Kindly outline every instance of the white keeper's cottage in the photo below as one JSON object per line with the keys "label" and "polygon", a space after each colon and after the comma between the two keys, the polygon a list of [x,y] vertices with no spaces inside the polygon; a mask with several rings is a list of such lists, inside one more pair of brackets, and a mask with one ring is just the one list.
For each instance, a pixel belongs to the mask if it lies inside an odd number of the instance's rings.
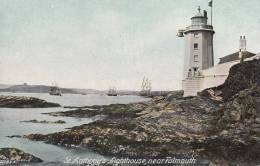
{"label": "white keeper's cottage", "polygon": [[217,86],[223,84],[227,77],[230,69],[233,65],[239,63],[242,57],[245,60],[250,60],[255,58],[259,58],[260,53],[257,55],[247,51],[246,48],[246,40],[245,36],[240,36],[239,45],[239,51],[221,58],[219,63],[214,66],[213,38],[215,32],[212,25],[208,24],[208,15],[205,9],[202,13],[199,6],[198,12],[195,16],[191,18],[191,25],[187,27],[183,30],[179,30],[177,36],[180,37],[185,37],[185,44],[184,67],[184,73],[182,82],[182,86],[184,91],[184,96],[196,96],[198,92],[208,88]]}

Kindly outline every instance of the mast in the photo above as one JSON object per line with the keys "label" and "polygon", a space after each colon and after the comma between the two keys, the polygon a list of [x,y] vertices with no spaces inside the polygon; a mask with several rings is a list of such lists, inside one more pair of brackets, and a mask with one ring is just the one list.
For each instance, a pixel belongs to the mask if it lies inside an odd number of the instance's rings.
{"label": "mast", "polygon": [[145,87],[145,77],[143,77],[142,85],[141,86],[141,90],[144,91]]}
{"label": "mast", "polygon": [[146,82],[146,91],[150,90],[149,89],[149,81],[147,77]]}
{"label": "mast", "polygon": [[151,80],[149,80],[149,91],[151,91]]}

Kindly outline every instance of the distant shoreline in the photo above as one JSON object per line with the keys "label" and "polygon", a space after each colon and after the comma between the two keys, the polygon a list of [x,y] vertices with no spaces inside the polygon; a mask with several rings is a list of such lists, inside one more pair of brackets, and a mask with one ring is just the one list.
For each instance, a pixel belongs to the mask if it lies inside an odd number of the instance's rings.
{"label": "distant shoreline", "polygon": [[[50,90],[50,86],[44,85],[9,85],[11,86],[6,85],[2,85],[1,87],[0,85],[0,92],[20,93],[49,93]],[[62,93],[65,94],[79,94],[83,95],[90,94],[103,94],[101,95],[107,94],[107,91],[103,90],[89,89],[69,88],[61,88]],[[140,91],[123,90],[119,90],[117,91],[118,95],[135,95],[139,96]],[[151,96],[165,96],[171,92],[173,91],[152,91],[151,94]]]}

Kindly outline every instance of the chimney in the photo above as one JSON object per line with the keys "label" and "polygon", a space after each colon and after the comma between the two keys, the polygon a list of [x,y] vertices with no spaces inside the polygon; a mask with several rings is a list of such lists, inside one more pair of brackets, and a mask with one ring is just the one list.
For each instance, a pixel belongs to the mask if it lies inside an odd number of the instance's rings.
{"label": "chimney", "polygon": [[243,42],[243,48],[244,50],[242,51],[246,51],[246,39],[244,35]]}
{"label": "chimney", "polygon": [[240,36],[239,45],[239,50],[242,50],[243,45],[243,41],[242,36]]}
{"label": "chimney", "polygon": [[245,36],[240,36],[239,45],[239,50],[243,51],[242,52],[246,51],[246,40]]}

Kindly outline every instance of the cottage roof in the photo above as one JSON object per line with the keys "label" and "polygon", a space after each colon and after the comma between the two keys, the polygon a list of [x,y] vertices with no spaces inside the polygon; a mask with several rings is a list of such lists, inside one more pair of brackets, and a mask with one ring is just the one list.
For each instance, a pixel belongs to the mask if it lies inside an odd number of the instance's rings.
{"label": "cottage roof", "polygon": [[[239,60],[239,52],[239,51],[232,54],[225,56],[221,58],[220,59],[219,64],[220,64],[233,61],[238,60]],[[256,54],[246,51],[243,51],[243,55],[245,59],[248,58],[255,56]]]}

